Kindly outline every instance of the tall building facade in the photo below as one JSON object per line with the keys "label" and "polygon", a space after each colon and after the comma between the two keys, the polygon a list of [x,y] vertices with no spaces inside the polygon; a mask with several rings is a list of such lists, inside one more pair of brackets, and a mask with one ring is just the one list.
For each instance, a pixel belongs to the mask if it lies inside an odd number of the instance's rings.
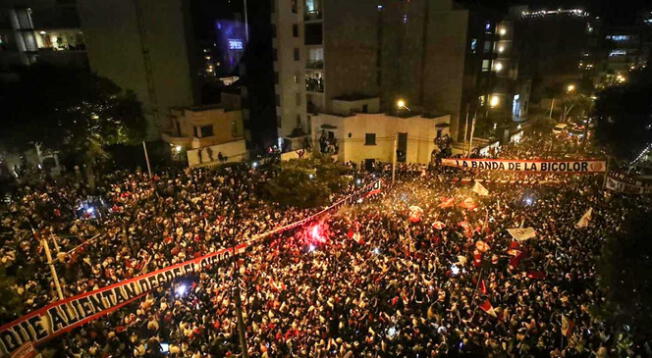
{"label": "tall building facade", "polygon": [[8,72],[17,66],[24,66],[39,63],[48,63],[60,65],[69,65],[84,68],[88,66],[85,37],[81,29],[77,8],[76,0],[7,0],[0,2],[0,72]]}
{"label": "tall building facade", "polygon": [[517,45],[521,50],[520,75],[532,79],[533,85],[533,100],[537,101],[543,98],[550,97],[564,90],[568,84],[579,82],[590,77],[600,56],[598,49],[598,39],[600,27],[598,19],[582,9],[544,9],[534,10],[527,7],[511,8],[511,13],[515,23],[517,38]]}
{"label": "tall building facade", "polygon": [[87,40],[88,55],[91,68],[101,76],[109,78],[124,89],[133,91],[142,103],[148,123],[148,138],[159,139],[161,124],[167,121],[171,108],[192,106],[198,102],[198,86],[195,73],[197,59],[193,46],[189,2],[181,0],[147,0],[125,1],[85,0],[78,3],[82,28]]}
{"label": "tall building facade", "polygon": [[414,112],[451,115],[451,136],[457,140],[463,140],[468,129],[467,116],[480,116],[491,104],[493,110],[505,107],[511,113],[515,96],[519,107],[515,112],[520,119],[526,112],[520,106],[527,105],[526,94],[514,94],[521,89],[514,84],[519,71],[512,44],[512,25],[500,16],[479,8],[465,8],[449,0],[414,0],[410,1],[388,0],[383,1],[371,0],[350,1],[346,0],[273,0],[274,8],[272,22],[275,29],[274,41],[277,113],[280,137],[300,146],[302,138],[309,133],[311,115],[318,113],[332,113],[334,100],[356,100],[379,97],[381,111],[393,111],[399,99],[404,100]]}

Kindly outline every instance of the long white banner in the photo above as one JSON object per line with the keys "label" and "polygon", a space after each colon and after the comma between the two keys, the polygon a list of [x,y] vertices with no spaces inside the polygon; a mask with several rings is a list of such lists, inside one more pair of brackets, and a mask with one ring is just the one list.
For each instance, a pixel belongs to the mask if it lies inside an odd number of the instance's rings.
{"label": "long white banner", "polygon": [[176,277],[182,277],[194,272],[200,272],[214,265],[227,260],[233,256],[243,253],[249,248],[264,241],[265,239],[311,222],[349,202],[353,202],[361,197],[365,197],[379,193],[381,189],[382,179],[363,187],[360,191],[337,202],[331,206],[313,215],[288,225],[254,237],[249,240],[234,247],[223,249],[198,258],[174,265],[102,288],[52,303],[9,323],[0,326],[0,358],[29,343],[38,344],[112,312],[142,297],[152,289],[171,283]]}
{"label": "long white banner", "polygon": [[442,165],[452,167],[467,169],[489,171],[504,171],[527,172],[556,173],[598,173],[606,171],[606,161],[600,160],[543,160],[539,161],[531,160],[513,160],[491,159],[477,159],[463,158],[461,159],[442,159]]}

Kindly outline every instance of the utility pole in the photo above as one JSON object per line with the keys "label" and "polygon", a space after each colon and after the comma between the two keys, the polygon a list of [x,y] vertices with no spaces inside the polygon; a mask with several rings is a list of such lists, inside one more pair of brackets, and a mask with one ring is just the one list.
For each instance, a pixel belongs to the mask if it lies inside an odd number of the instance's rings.
{"label": "utility pole", "polygon": [[467,105],[466,117],[464,131],[464,142],[467,142],[468,138],[468,129],[470,113],[470,101]]}
{"label": "utility pole", "polygon": [[142,143],[145,157],[148,171],[150,179],[151,177],[152,179],[152,172],[147,148],[146,143],[144,140]]}
{"label": "utility pole", "polygon": [[468,155],[470,156],[472,148],[473,140],[475,129],[476,122],[477,116],[477,111],[474,115],[472,122],[471,129],[471,131],[469,140]]}
{"label": "utility pole", "polygon": [[395,182],[396,170],[397,159],[398,133],[397,133],[394,139],[393,148],[393,155],[392,174],[392,184],[393,186]]}
{"label": "utility pole", "polygon": [[60,300],[63,300],[64,298],[57,273],[53,263],[50,250],[49,245],[45,236],[38,234],[34,228],[32,228],[33,236],[38,240],[39,238],[43,246],[46,254],[47,262],[50,268],[52,277],[54,282],[57,293]]}

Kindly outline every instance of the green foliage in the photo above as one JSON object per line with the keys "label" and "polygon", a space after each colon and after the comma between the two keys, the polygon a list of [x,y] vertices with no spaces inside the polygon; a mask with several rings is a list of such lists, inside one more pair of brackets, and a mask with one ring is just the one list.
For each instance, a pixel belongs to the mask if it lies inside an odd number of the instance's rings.
{"label": "green foliage", "polygon": [[327,204],[330,195],[343,189],[347,183],[346,176],[347,168],[328,157],[314,152],[312,157],[307,159],[296,159],[281,163],[277,171],[277,175],[265,185],[265,191],[270,199],[279,203],[284,206],[294,206],[302,208],[316,207]]}
{"label": "green foliage", "polygon": [[631,82],[623,86],[609,88],[600,94],[595,109],[597,117],[596,140],[607,148],[610,153],[620,159],[626,159],[630,160],[637,156],[652,140],[652,131],[650,125],[652,121],[652,108],[649,103],[652,96],[652,69],[647,69],[631,77]]}
{"label": "green foliage", "polygon": [[143,139],[146,131],[146,122],[143,116],[141,105],[136,99],[134,93],[125,93],[111,81],[86,71],[68,68],[45,66],[32,66],[20,73],[20,80],[7,86],[2,104],[6,115],[0,135],[0,140],[11,149],[22,151],[33,147],[33,143],[40,143],[44,149],[57,150],[65,154],[76,153],[95,160],[105,158],[104,146],[123,143],[134,143]]}
{"label": "green foliage", "polygon": [[626,332],[630,328],[636,337],[652,337],[652,310],[650,306],[652,299],[652,223],[646,215],[642,214],[628,219],[623,229],[618,234],[607,238],[599,263],[599,284],[607,299],[606,305],[600,308],[600,314],[618,327],[622,327]]}

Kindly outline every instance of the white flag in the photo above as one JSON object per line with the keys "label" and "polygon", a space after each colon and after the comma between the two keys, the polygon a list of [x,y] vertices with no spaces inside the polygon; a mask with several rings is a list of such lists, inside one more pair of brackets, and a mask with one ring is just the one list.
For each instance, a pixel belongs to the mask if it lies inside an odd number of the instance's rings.
{"label": "white flag", "polygon": [[588,227],[590,221],[592,217],[592,208],[589,208],[584,215],[580,218],[578,222],[576,223],[575,228],[579,229]]}
{"label": "white flag", "polygon": [[515,240],[519,242],[526,241],[528,240],[536,237],[536,232],[533,227],[529,227],[527,228],[514,228],[506,229],[509,233]]}
{"label": "white flag", "polygon": [[475,183],[472,189],[472,191],[476,193],[481,196],[485,196],[489,195],[489,192],[482,184],[477,181],[475,181]]}

